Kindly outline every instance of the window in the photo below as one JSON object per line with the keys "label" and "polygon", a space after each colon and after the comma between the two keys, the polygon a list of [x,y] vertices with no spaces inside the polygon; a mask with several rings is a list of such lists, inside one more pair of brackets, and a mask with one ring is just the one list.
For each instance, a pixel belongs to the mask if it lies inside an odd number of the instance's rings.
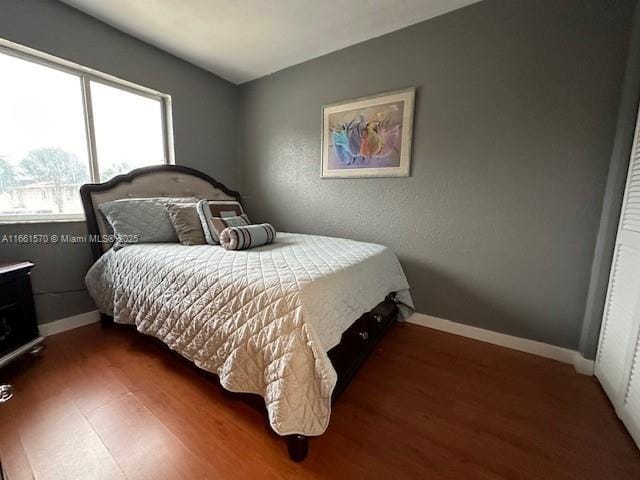
{"label": "window", "polygon": [[96,148],[101,181],[105,181],[118,174],[125,173],[134,168],[161,163],[165,163],[165,151],[163,137],[162,104],[160,100],[139,95],[92,81],[91,92]]}
{"label": "window", "polygon": [[8,49],[3,40],[0,47],[0,222],[79,219],[83,218],[79,189],[83,183],[107,181],[114,176],[138,167],[171,163],[170,132],[170,97],[58,59],[26,49]]}

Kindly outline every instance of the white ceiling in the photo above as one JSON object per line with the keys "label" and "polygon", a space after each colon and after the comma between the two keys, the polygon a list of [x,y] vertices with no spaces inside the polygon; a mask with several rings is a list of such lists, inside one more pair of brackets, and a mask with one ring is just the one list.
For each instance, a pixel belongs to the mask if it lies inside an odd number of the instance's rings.
{"label": "white ceiling", "polygon": [[62,0],[67,3],[131,35],[171,53],[237,84],[245,82],[322,55],[405,27],[479,1],[475,0]]}

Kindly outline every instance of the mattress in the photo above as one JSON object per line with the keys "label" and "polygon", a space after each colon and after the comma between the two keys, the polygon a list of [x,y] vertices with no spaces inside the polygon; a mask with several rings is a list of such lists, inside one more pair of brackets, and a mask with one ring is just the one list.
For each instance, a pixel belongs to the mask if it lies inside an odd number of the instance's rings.
{"label": "mattress", "polygon": [[338,377],[327,355],[328,350],[339,343],[343,332],[360,316],[374,307],[390,292],[397,292],[397,298],[408,307],[413,306],[406,278],[395,254],[385,246],[343,239],[310,235],[279,233],[275,243],[246,251],[228,251],[213,245],[186,246],[175,244],[155,244],[131,245],[117,251],[110,250],[91,267],[86,277],[87,288],[101,312],[113,315],[115,322],[135,325],[140,332],[154,336],[201,368],[218,375],[222,386],[230,391],[259,394],[264,398],[271,427],[280,435],[299,434],[312,436],[322,434],[328,425],[331,408],[331,395]]}

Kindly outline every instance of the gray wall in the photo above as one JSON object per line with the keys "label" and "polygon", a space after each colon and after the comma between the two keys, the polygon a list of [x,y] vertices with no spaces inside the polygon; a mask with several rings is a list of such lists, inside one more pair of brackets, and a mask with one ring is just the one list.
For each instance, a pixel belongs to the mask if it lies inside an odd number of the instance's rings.
{"label": "gray wall", "polygon": [[[239,188],[236,141],[238,91],[237,87],[205,71],[118,31],[72,8],[53,0],[0,0],[0,37],[34,48],[163,92],[172,95],[176,163],[196,168],[211,175],[231,188]],[[0,261],[19,259],[35,261],[36,265],[33,276],[38,314],[41,323],[90,310],[94,308],[84,288],[84,275],[90,264],[89,247],[85,245],[33,246],[17,246],[0,243]],[[0,235],[17,233],[81,234],[85,232],[83,223],[55,223],[57,224],[0,225]]]}
{"label": "gray wall", "polygon": [[[489,0],[245,84],[240,89],[204,71],[118,31],[67,6],[51,0],[5,0],[0,3],[0,36],[172,95],[177,163],[204,170],[232,188],[241,188],[253,218],[273,222],[279,229],[340,236],[387,244],[400,256],[412,286],[418,311],[481,327],[577,348],[608,167],[635,0],[570,0],[541,2],[534,0]],[[319,179],[321,105],[407,86],[418,86],[412,176],[406,179],[324,180]],[[0,261],[26,258],[35,262],[34,283],[40,323],[94,309],[82,279],[91,261],[87,245],[21,246],[0,243]],[[16,233],[83,234],[83,223],[0,225],[0,235]],[[592,286],[594,301],[587,311],[581,348],[590,356],[598,328],[598,283]],[[596,249],[596,256],[607,256],[607,246]],[[619,120],[617,150],[623,140]]]}
{"label": "gray wall", "polygon": [[595,358],[596,353],[614,249],[628,169],[640,97],[640,6],[636,6],[633,31],[629,51],[614,141],[595,250],[579,348],[583,355],[588,358]]}
{"label": "gray wall", "polygon": [[[257,220],[273,222],[279,230],[340,236],[389,245],[398,255],[408,275],[418,312],[577,349],[613,137],[635,0],[606,1],[602,0],[487,0],[457,11],[328,55],[243,85],[239,144],[243,194],[247,195],[248,213]],[[411,178],[397,179],[320,179],[321,105],[414,85],[418,88]]]}

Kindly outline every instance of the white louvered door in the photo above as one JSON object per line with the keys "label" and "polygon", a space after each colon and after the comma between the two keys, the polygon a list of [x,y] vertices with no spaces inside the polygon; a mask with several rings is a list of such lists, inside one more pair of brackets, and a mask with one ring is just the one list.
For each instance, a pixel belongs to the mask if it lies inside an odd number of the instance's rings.
{"label": "white louvered door", "polygon": [[640,115],[632,148],[627,181],[611,270],[596,362],[595,373],[612,402],[618,414],[640,447]]}

